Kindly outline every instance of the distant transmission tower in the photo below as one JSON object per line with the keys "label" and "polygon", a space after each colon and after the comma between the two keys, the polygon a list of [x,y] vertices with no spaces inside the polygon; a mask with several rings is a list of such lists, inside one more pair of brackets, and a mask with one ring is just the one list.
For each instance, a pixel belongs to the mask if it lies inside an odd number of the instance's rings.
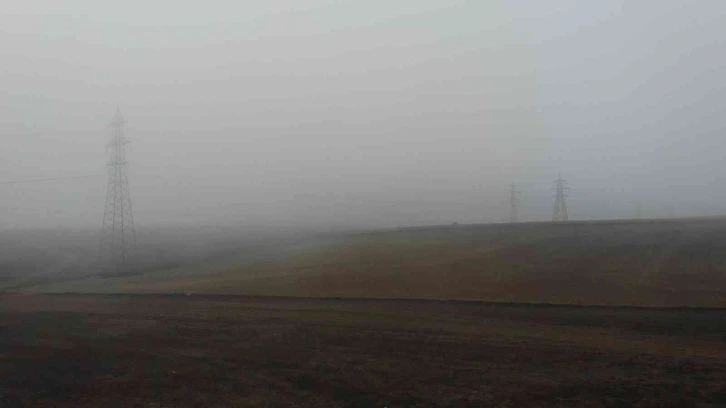
{"label": "distant transmission tower", "polygon": [[509,223],[516,223],[518,218],[518,193],[516,189],[514,184],[512,182],[510,192],[510,218]]}
{"label": "distant transmission tower", "polygon": [[99,253],[99,261],[105,266],[117,269],[128,269],[134,258],[136,250],[136,241],[128,177],[128,163],[126,159],[126,147],[130,143],[125,135],[127,122],[118,108],[109,126],[112,130],[112,136],[108,146],[110,157],[108,164],[108,186],[103,223],[103,227]]}
{"label": "distant transmission tower", "polygon": [[556,192],[555,197],[556,198],[554,207],[553,211],[553,215],[552,222],[564,222],[568,221],[568,216],[565,199],[566,196],[565,191],[567,189],[565,180],[563,180],[560,174],[555,182],[555,188]]}

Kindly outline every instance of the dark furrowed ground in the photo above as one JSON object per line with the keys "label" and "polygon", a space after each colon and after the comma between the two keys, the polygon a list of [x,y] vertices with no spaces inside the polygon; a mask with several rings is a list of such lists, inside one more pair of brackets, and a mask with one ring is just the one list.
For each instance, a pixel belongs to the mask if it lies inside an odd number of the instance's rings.
{"label": "dark furrowed ground", "polygon": [[726,310],[595,308],[401,300],[328,300],[207,296],[179,296],[11,295],[0,298],[0,407],[88,407],[373,406],[506,406],[510,407],[559,406],[709,406],[701,404],[726,404]]}

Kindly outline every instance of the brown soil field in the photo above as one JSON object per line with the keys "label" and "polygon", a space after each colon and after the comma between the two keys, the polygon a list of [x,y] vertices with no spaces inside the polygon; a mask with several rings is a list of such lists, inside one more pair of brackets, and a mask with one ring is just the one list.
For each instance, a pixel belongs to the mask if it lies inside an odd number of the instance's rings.
{"label": "brown soil field", "polygon": [[659,309],[501,304],[450,301],[319,299],[189,295],[0,295],[0,407],[422,407],[705,407],[726,405],[726,311],[714,309]]}
{"label": "brown soil field", "polygon": [[476,300],[502,302],[671,307],[726,307],[726,219],[685,219],[675,220],[548,223],[432,227],[342,235],[320,242],[304,242],[258,258],[253,261],[223,260],[188,266],[181,270],[169,269],[128,276],[83,278],[24,287],[24,291],[37,292],[228,294],[262,296]]}

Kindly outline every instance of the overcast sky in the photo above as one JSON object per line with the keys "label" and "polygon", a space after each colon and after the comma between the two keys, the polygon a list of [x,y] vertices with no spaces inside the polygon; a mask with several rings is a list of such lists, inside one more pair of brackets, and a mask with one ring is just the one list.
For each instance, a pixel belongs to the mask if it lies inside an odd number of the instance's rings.
{"label": "overcast sky", "polygon": [[[560,171],[570,186],[568,205],[572,220],[634,217],[638,203],[647,216],[726,214],[726,91],[726,1],[441,0],[148,2],[25,1],[3,3],[0,13],[0,181],[104,174],[109,122],[118,104],[129,123],[132,196],[137,225],[194,224],[265,224],[389,227],[438,223],[500,222],[508,218],[507,194],[510,182],[518,185],[522,220],[548,220],[552,210],[552,182]],[[70,226],[101,227],[107,179],[97,178],[0,186],[0,227]]]}

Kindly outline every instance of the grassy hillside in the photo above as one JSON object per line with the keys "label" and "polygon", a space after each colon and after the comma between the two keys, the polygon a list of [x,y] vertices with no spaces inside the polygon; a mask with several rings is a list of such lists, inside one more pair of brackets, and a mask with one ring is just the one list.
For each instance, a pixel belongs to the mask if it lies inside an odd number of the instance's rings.
{"label": "grassy hillside", "polygon": [[189,267],[183,273],[177,268],[128,277],[84,279],[36,286],[32,290],[60,292],[212,293],[275,296],[462,299],[491,301],[623,305],[724,307],[726,303],[726,220],[694,220],[598,222],[560,224],[538,223],[532,224],[434,227],[346,235],[320,242],[288,244],[286,248],[248,262],[225,259]]}

